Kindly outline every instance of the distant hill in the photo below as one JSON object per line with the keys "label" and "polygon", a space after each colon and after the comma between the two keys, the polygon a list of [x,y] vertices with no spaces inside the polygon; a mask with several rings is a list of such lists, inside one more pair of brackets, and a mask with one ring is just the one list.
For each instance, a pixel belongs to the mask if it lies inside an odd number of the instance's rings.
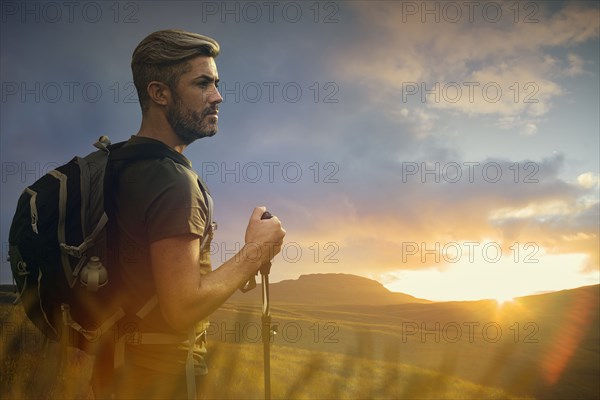
{"label": "distant hill", "polygon": [[[270,284],[270,297],[278,303],[312,304],[329,305],[348,305],[357,304],[373,306],[412,303],[430,303],[430,300],[420,299],[403,293],[391,292],[378,282],[374,280],[350,274],[334,273],[326,273],[322,274],[315,274],[303,275],[294,280],[287,280]],[[243,302],[255,296],[238,292],[232,296],[231,301]],[[261,292],[260,283],[255,291]]]}
{"label": "distant hill", "polygon": [[[272,354],[289,354],[283,347],[303,348],[322,352],[355,356],[366,360],[364,372],[373,368],[372,360],[407,364],[488,387],[496,387],[522,398],[549,399],[600,399],[600,386],[597,379],[600,374],[600,284],[515,298],[512,302],[499,304],[494,300],[430,302],[390,292],[377,282],[356,276],[340,274],[304,275],[298,279],[273,283],[271,293],[272,317],[277,323],[280,335],[274,341],[283,348],[274,349]],[[226,304],[211,316],[213,329],[211,340],[228,342],[257,341],[261,309],[260,285],[254,292],[234,295],[235,302]],[[402,398],[438,398],[426,392]],[[445,382],[425,383],[433,390],[439,390]],[[505,394],[491,396],[483,395],[468,398],[508,398]],[[342,375],[353,368],[347,366]]]}
{"label": "distant hill", "polygon": [[355,305],[350,308],[342,305],[332,307],[336,310],[345,312],[350,310],[354,312],[381,316],[389,319],[400,318],[404,320],[419,321],[434,321],[442,324],[457,321],[499,321],[504,318],[512,319],[514,321],[535,319],[535,322],[544,322],[545,326],[556,326],[564,323],[563,318],[567,315],[572,315],[576,312],[594,310],[600,308],[600,285],[596,284],[572,289],[567,289],[553,292],[516,297],[513,301],[505,303],[501,306],[494,300],[450,301],[442,302],[390,304],[383,306],[375,306],[368,304]]}

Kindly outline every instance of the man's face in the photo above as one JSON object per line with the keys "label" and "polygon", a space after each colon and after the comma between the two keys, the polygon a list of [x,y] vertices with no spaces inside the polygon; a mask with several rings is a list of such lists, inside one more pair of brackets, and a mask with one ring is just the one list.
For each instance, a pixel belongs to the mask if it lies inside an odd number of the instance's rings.
{"label": "man's face", "polygon": [[182,142],[187,145],[198,139],[215,135],[218,130],[218,105],[223,100],[217,88],[219,79],[214,58],[201,56],[188,61],[191,69],[181,76],[176,87],[172,92],[172,101],[167,110],[167,119],[173,130]]}

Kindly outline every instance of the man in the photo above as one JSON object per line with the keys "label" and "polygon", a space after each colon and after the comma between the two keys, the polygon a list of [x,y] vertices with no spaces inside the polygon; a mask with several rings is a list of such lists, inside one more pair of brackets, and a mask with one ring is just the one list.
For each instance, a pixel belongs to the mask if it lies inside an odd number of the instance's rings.
{"label": "man", "polygon": [[[144,159],[117,165],[118,175],[115,189],[112,229],[117,239],[115,252],[122,286],[130,298],[126,307],[139,318],[120,324],[121,334],[115,350],[116,374],[108,373],[113,361],[107,349],[98,357],[94,370],[93,385],[97,397],[110,396],[113,390],[117,398],[188,398],[191,370],[197,384],[207,372],[203,357],[205,350],[202,338],[202,322],[254,274],[260,266],[280,251],[285,233],[278,218],[260,220],[266,207],[256,207],[251,214],[245,236],[245,244],[238,254],[212,271],[209,255],[209,242],[203,238],[213,232],[205,228],[210,224],[206,194],[199,186],[197,174],[185,165],[187,160],[181,153],[196,139],[213,136],[217,133],[219,105],[223,100],[218,90],[219,79],[215,61],[219,51],[219,44],[209,37],[175,30],[153,32],[136,47],[132,59],[132,72],[142,111],[142,122],[139,132],[130,138],[126,147],[148,142],[164,146],[174,155],[160,159]],[[179,163],[172,160],[180,156],[184,162]]]}

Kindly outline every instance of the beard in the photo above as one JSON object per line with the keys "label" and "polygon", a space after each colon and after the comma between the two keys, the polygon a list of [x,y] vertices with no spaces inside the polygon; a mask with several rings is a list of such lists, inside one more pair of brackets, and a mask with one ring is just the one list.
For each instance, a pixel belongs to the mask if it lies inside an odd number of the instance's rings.
{"label": "beard", "polygon": [[189,145],[196,140],[201,138],[214,136],[218,130],[217,123],[212,123],[207,121],[207,116],[212,113],[217,109],[218,111],[218,106],[206,108],[201,112],[191,110],[184,107],[180,99],[177,95],[174,99],[174,104],[168,109],[166,117],[175,134],[185,145]]}

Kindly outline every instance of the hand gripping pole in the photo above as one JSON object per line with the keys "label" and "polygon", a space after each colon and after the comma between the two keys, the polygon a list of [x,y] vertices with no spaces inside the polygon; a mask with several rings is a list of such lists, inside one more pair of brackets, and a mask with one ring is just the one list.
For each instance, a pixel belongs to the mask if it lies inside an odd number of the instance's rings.
{"label": "hand gripping pole", "polygon": [[[263,344],[264,366],[264,380],[265,400],[271,400],[270,370],[270,344],[271,334],[275,333],[271,326],[271,319],[269,301],[269,275],[272,263],[269,261],[261,265],[259,270],[261,275],[262,297],[262,302],[261,333]],[[256,287],[256,280],[254,274],[244,286],[239,289],[243,292],[246,292]],[[261,219],[269,219],[273,216],[266,210],[261,217]]]}

